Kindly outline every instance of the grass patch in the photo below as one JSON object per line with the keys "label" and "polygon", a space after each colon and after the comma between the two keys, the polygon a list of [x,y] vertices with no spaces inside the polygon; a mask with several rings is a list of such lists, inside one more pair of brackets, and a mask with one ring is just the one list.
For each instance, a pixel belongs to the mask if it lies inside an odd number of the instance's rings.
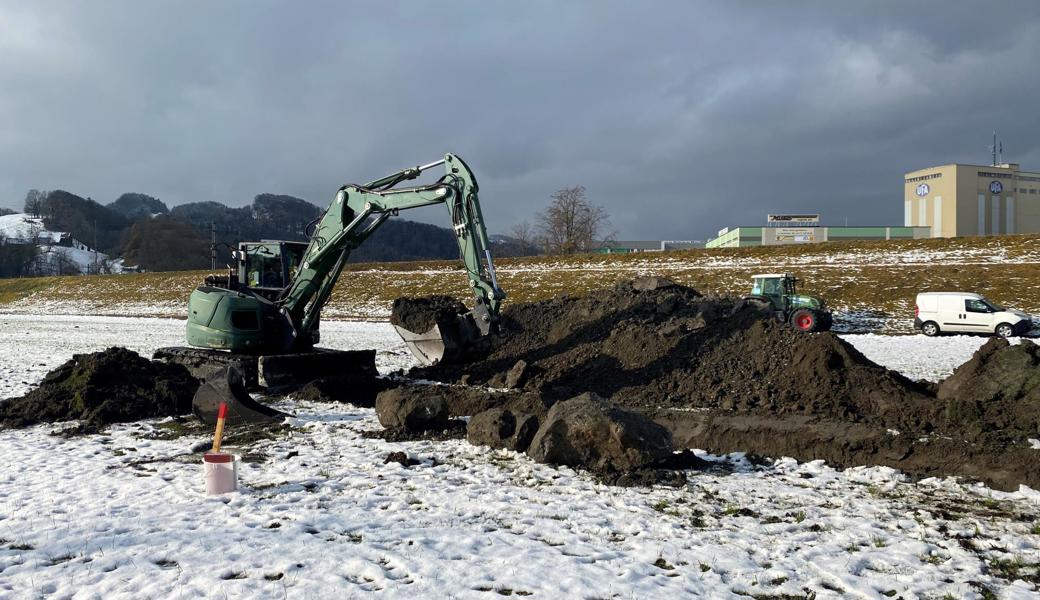
{"label": "grass patch", "polygon": [[[827,242],[818,244],[603,255],[545,256],[495,260],[501,285],[509,295],[508,303],[534,301],[564,293],[581,295],[643,272],[658,273],[706,293],[727,294],[747,293],[753,273],[775,271],[779,263],[802,279],[805,292],[823,297],[835,310],[862,312],[882,320],[896,318],[892,326],[906,331],[913,316],[914,297],[917,292],[941,289],[965,289],[985,294],[993,300],[1035,314],[1040,313],[1040,280],[1034,276],[1040,259],[1040,234],[912,240]],[[95,312],[185,317],[188,296],[209,271],[180,272],[0,280],[0,310],[25,310],[36,302],[47,303],[52,312],[78,314]],[[336,287],[323,313],[328,318],[385,318],[395,297],[446,293],[467,299],[470,295],[466,278],[458,261],[423,261],[417,262],[348,264],[342,279],[350,284]]]}
{"label": "grass patch", "polygon": [[676,568],[669,563],[662,557],[658,557],[656,561],[652,564],[656,567],[663,570],[673,570]]}
{"label": "grass patch", "polygon": [[1031,563],[1027,562],[1020,556],[1017,555],[1011,558],[1003,558],[995,559],[989,562],[989,567],[993,574],[1009,581],[1022,580],[1031,583],[1040,583],[1040,563]]}
{"label": "grass patch", "polygon": [[76,557],[72,554],[66,554],[51,558],[48,562],[52,566],[66,562],[71,560]]}

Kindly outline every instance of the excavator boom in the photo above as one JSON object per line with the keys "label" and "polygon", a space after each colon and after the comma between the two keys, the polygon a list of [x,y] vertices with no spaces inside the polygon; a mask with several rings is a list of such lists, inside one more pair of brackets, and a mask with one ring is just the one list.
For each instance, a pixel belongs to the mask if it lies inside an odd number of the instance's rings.
{"label": "excavator boom", "polygon": [[[480,335],[486,335],[497,320],[500,302],[506,296],[498,286],[478,196],[478,185],[472,172],[461,158],[448,153],[442,160],[400,171],[365,185],[348,184],[341,187],[317,227],[306,250],[298,273],[278,303],[293,326],[292,347],[299,348],[309,340],[320,319],[320,314],[341,272],[349,253],[366,239],[388,218],[404,210],[438,204],[446,205],[452,222],[452,227],[475,299],[474,310],[460,319],[459,328],[468,329],[470,321]],[[421,361],[440,360],[445,354],[444,348],[430,350],[432,332],[411,332],[397,328],[408,346]],[[443,165],[446,173],[434,183],[413,187],[395,188],[401,182],[417,178],[422,172]],[[441,345],[450,349],[475,336],[472,332],[445,331]],[[420,345],[416,340],[416,335],[424,338]]]}

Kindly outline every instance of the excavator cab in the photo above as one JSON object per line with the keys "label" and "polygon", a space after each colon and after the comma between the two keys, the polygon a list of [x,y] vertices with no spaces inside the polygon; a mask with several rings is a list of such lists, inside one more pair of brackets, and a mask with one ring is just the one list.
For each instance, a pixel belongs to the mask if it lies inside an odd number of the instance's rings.
{"label": "excavator cab", "polygon": [[244,242],[239,245],[238,258],[238,277],[239,285],[253,290],[272,301],[277,299],[293,279],[301,263],[308,244],[303,242],[265,240],[261,242]]}

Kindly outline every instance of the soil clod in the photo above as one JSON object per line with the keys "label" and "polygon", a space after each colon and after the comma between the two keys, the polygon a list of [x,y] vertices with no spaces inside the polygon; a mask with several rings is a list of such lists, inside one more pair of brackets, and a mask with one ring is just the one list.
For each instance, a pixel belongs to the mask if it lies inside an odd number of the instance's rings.
{"label": "soil clod", "polygon": [[391,324],[398,326],[415,333],[424,333],[442,323],[455,323],[459,315],[466,313],[466,308],[457,298],[441,295],[410,298],[400,298],[394,301],[392,308],[390,320]]}
{"label": "soil clod", "polygon": [[199,384],[184,366],[149,360],[126,348],[114,347],[101,352],[74,355],[72,359],[47,374],[38,387],[21,397],[0,402],[0,427],[23,427],[35,424],[77,420],[82,421],[75,433],[95,433],[110,423],[129,422],[150,418],[191,413],[193,396]]}

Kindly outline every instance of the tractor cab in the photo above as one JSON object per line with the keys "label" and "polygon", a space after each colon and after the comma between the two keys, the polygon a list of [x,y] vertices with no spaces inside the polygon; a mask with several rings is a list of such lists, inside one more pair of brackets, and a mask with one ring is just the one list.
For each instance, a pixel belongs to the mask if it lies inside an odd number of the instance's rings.
{"label": "tractor cab", "polygon": [[796,296],[796,278],[790,274],[762,274],[752,276],[753,284],[751,294],[767,298],[775,311],[783,312],[789,308],[790,299]]}
{"label": "tractor cab", "polygon": [[238,260],[238,283],[240,287],[245,287],[270,300],[277,299],[294,278],[308,244],[303,242],[265,240],[260,242],[244,242],[239,244],[239,249],[236,255]]}

